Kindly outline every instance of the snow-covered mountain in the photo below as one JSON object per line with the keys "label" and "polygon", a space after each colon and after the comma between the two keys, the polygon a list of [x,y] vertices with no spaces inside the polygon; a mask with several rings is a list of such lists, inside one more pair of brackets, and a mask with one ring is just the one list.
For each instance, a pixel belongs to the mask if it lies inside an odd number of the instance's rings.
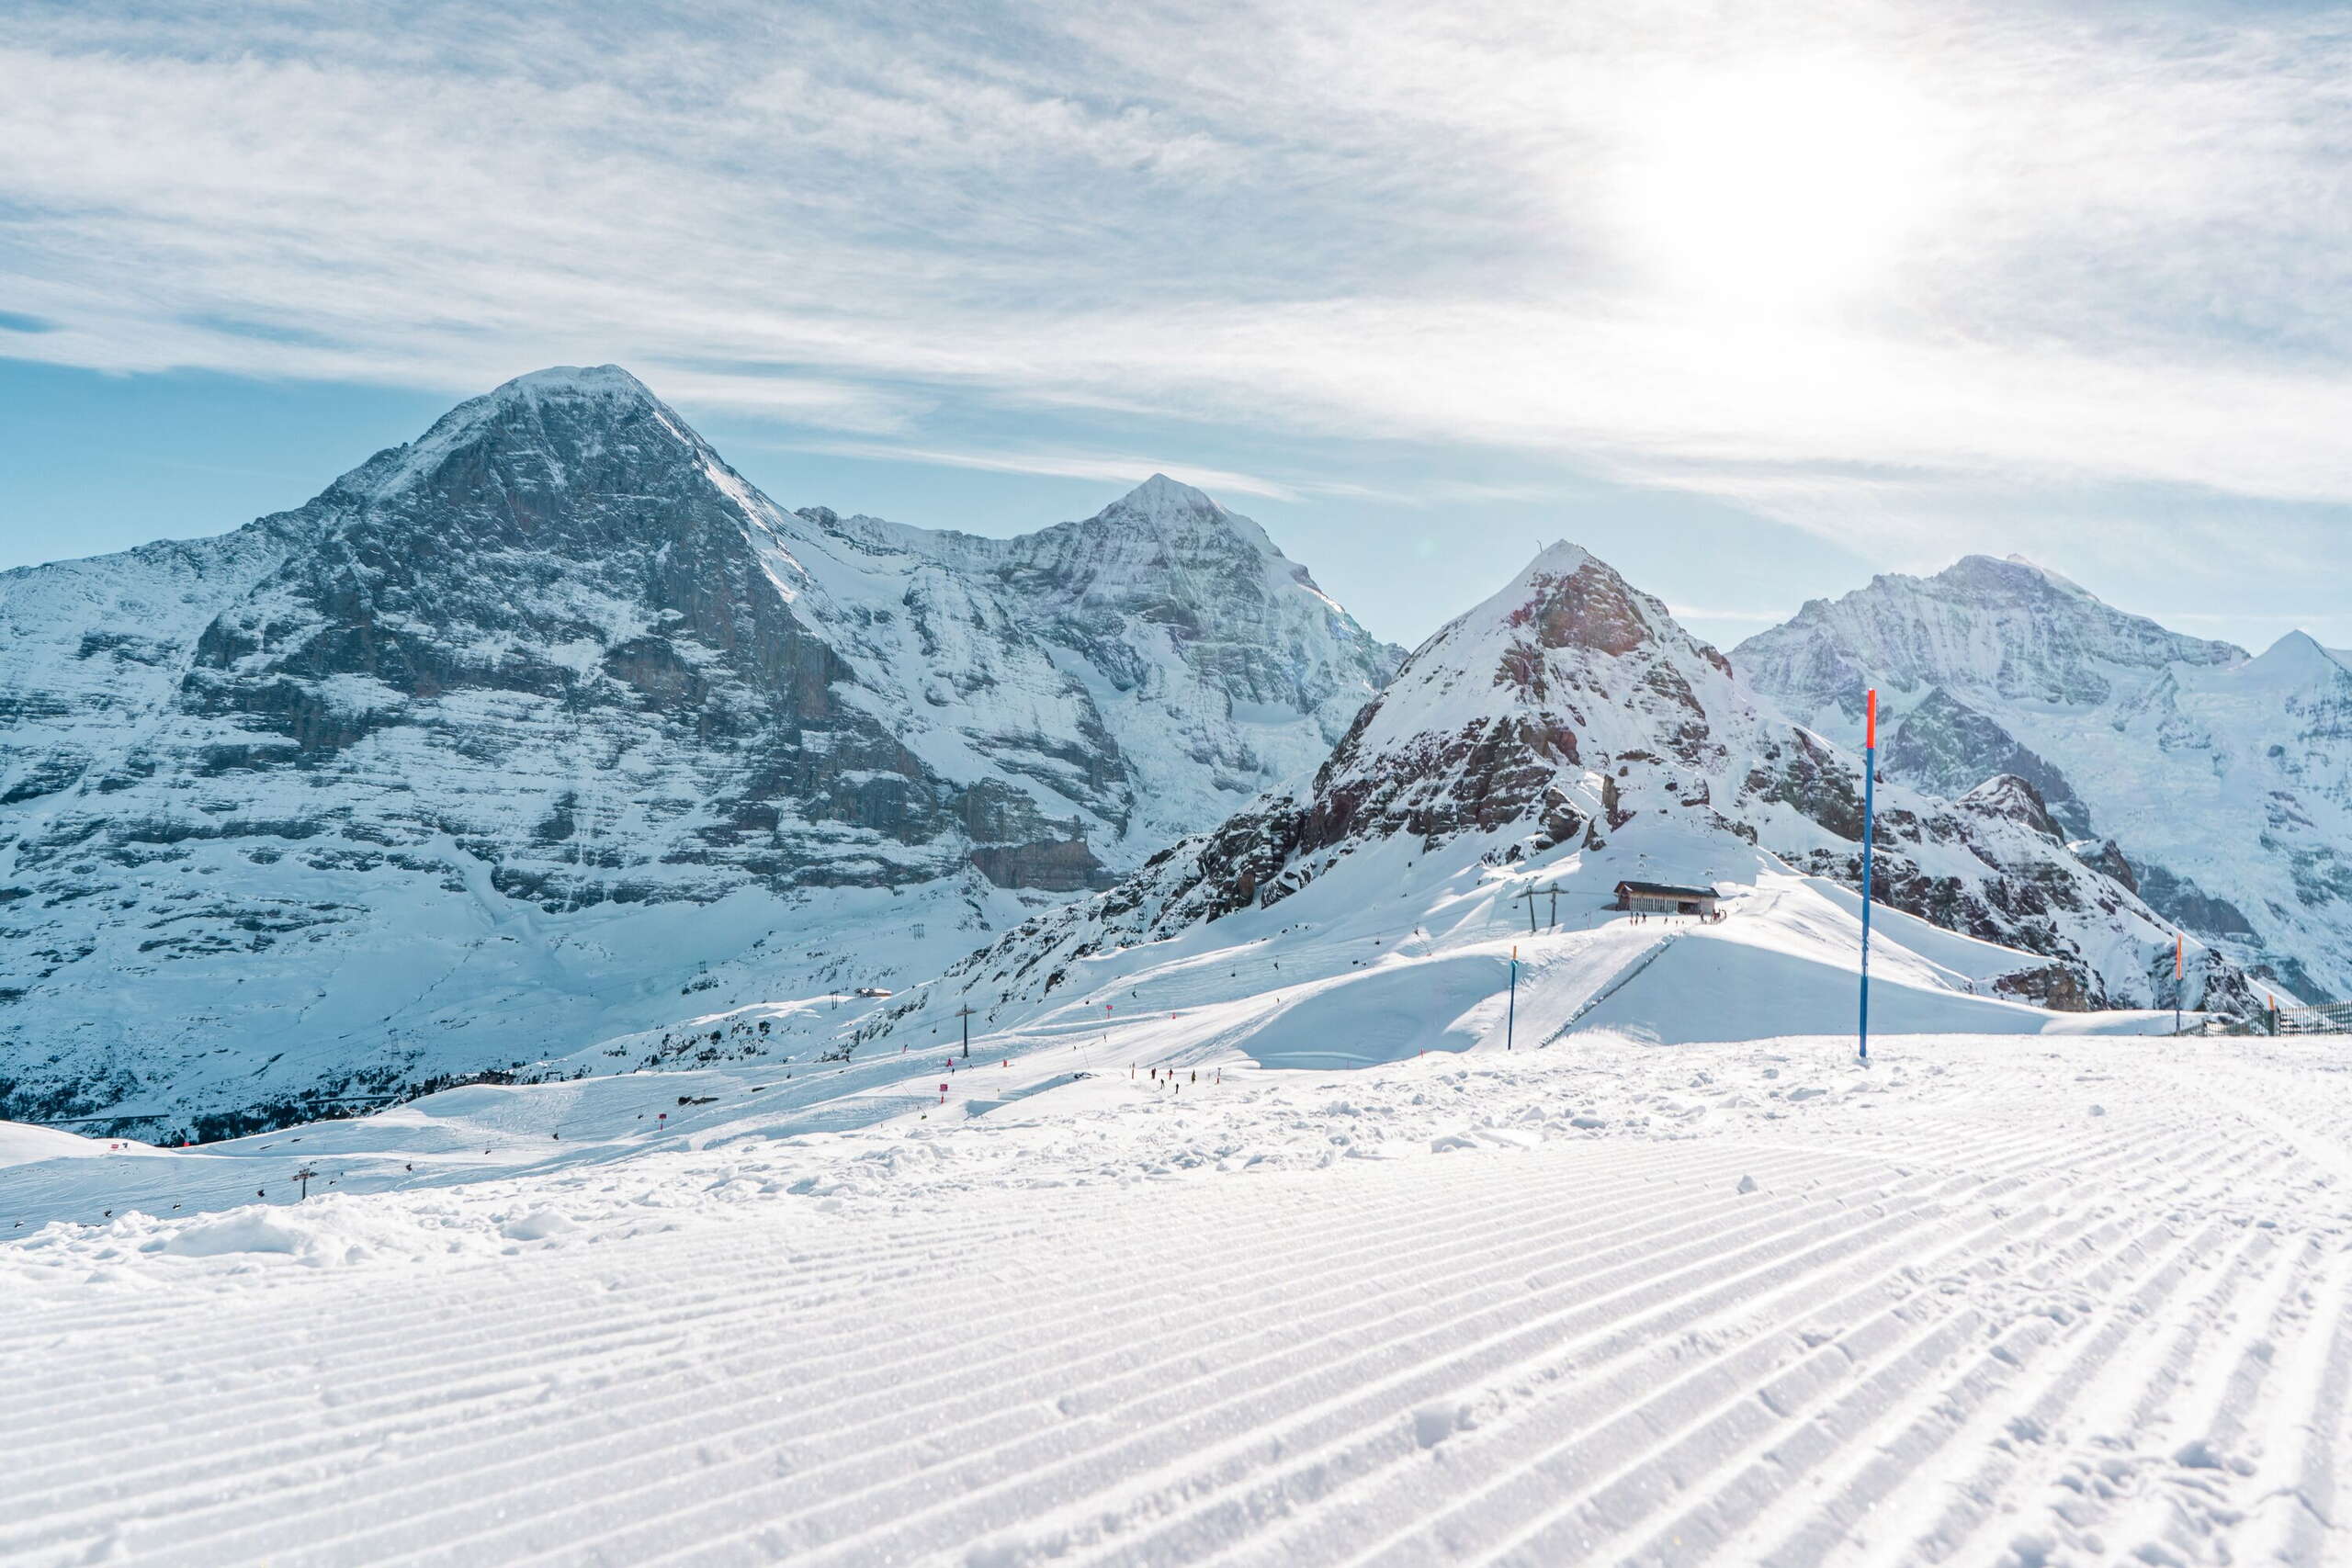
{"label": "snow-covered mountain", "polygon": [[817,512],[802,514],[870,547],[940,563],[964,581],[985,584],[1013,607],[1023,631],[1084,690],[1127,766],[1120,849],[1155,849],[1229,812],[1240,799],[1311,773],[1395,667],[1403,650],[1374,642],[1249,519],[1230,513],[1199,490],[1158,475],[1092,518],[1006,539],[931,531]]}
{"label": "snow-covered mountain", "polygon": [[[1559,930],[1585,944],[1562,956],[1562,1019],[1582,1017],[1629,966],[1649,964],[1656,930],[1606,914],[1619,879],[1651,880],[1718,888],[1740,911],[1721,940],[1774,948],[1787,963],[1694,972],[1688,981],[1718,992],[1704,1030],[1837,1028],[1852,992],[1841,982],[1819,1009],[1824,967],[1850,962],[1860,879],[1860,760],[1785,718],[1738,680],[1721,653],[1691,637],[1603,561],[1566,545],[1554,547],[1494,598],[1447,626],[1412,655],[1308,784],[1273,793],[1218,828],[1183,840],[1102,897],[1038,915],[864,1029],[864,1039],[886,1043],[909,1027],[937,1031],[935,1009],[969,995],[990,1008],[995,1027],[1012,1027],[1043,1009],[1123,1007],[1121,987],[1131,975],[1191,971],[1187,985],[1157,987],[1162,998],[1191,1009],[1273,989],[1362,982],[1291,951],[1288,969],[1278,975],[1257,960],[1299,940],[1289,932],[1341,926],[1365,944],[1346,961],[1351,970],[1409,956],[1471,965],[1459,979],[1465,1008],[1476,1010],[1502,989],[1488,972],[1523,912],[1538,942]],[[2075,852],[2022,778],[2004,775],[1957,802],[1892,785],[1882,790],[1876,892],[1911,982],[2016,1008],[2148,1008],[2171,1005],[2172,930],[2121,881]],[[2189,975],[2188,1005],[2240,1010],[2251,1003],[2243,976],[2199,951]],[[1690,1012],[1688,998],[1667,1001],[1648,1020]],[[1533,909],[1513,912],[1531,890],[1545,911],[1540,934]]]}
{"label": "snow-covered mountain", "polygon": [[539,371],[456,408],[415,443],[379,454],[306,504],[218,538],[0,573],[0,896],[7,937],[0,990],[0,1115],[285,1116],[326,1094],[381,1092],[443,1072],[502,1066],[684,1011],[679,994],[752,985],[768,996],[925,975],[1038,903],[1112,881],[1170,840],[1313,764],[1392,671],[1399,653],[1370,637],[1252,523],[1161,477],[1090,519],[1002,541],[777,507],[622,369]]}
{"label": "snow-covered mountain", "polygon": [[2228,644],[2192,638],[2111,607],[2068,581],[2023,560],[1971,557],[1928,579],[1889,574],[1836,601],[1811,601],[1792,621],[1744,642],[1733,654],[1743,673],[1807,724],[1848,741],[1860,739],[1859,693],[1872,684],[1883,692],[1883,773],[1934,794],[1955,798],[1996,772],[2030,778],[2069,838],[2086,840],[2156,908],[2245,966],[2306,997],[2352,995],[2352,660],[2294,632],[2256,659]]}

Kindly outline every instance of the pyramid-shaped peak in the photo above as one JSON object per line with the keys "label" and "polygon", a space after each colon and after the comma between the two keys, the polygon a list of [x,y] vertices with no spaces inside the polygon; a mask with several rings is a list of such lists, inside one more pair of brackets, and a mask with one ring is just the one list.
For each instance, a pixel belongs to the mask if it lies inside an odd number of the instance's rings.
{"label": "pyramid-shaped peak", "polygon": [[[1560,540],[1542,547],[1515,581],[1532,582],[1545,577],[1563,578],[1572,575],[1597,560],[1587,548],[1566,540]],[[1614,575],[1614,570],[1604,562],[1598,562],[1601,570]]]}
{"label": "pyramid-shaped peak", "polygon": [[2266,651],[2244,667],[2246,675],[2297,682],[2330,679],[2347,672],[2345,661],[2302,630],[2294,630],[2281,636]]}
{"label": "pyramid-shaped peak", "polygon": [[[1577,545],[1563,542],[1544,548],[1501,590],[1441,629],[1414,652],[1359,726],[1358,750],[1368,752],[1408,746],[1417,735],[1456,732],[1466,717],[1548,708],[1554,695],[1571,688],[1624,695],[1655,680],[1679,689],[1730,674],[1723,655],[1681,629],[1662,602],[1633,586],[1609,564]],[[1661,666],[1672,666],[1678,676],[1657,674]]]}
{"label": "pyramid-shaped peak", "polygon": [[1164,473],[1155,473],[1104,511],[1125,511],[1154,517],[1187,514],[1209,516],[1224,516],[1227,510],[1204,491],[1174,479]]}
{"label": "pyramid-shaped peak", "polygon": [[488,395],[491,400],[502,400],[598,398],[650,402],[656,400],[650,389],[631,372],[617,365],[606,364],[590,367],[555,366],[520,375],[500,385]]}
{"label": "pyramid-shaped peak", "polygon": [[673,414],[634,374],[610,364],[593,367],[551,367],[514,378],[483,395],[461,402],[440,420],[418,445],[420,448],[465,441],[492,427],[548,422],[568,429],[651,415],[669,426],[682,442],[694,439]]}
{"label": "pyramid-shaped peak", "polygon": [[1500,612],[1504,623],[1542,648],[1581,648],[1621,656],[1652,641],[1661,629],[1673,629],[1663,604],[1633,588],[1613,568],[1580,546],[1561,540],[1543,548],[1486,608]]}
{"label": "pyramid-shaped peak", "polygon": [[570,485],[577,477],[571,467],[581,458],[608,453],[616,432],[628,430],[627,453],[639,466],[716,461],[705,444],[637,378],[623,367],[610,364],[592,367],[552,367],[518,376],[449,410],[413,444],[382,453],[339,479],[332,492],[379,496],[420,482],[459,453],[471,453],[522,488]]}
{"label": "pyramid-shaped peak", "polygon": [[2000,558],[1979,554],[1967,555],[1938,574],[1934,581],[1958,589],[2015,592],[2041,592],[2052,590],[2070,596],[2086,599],[2095,597],[2070,579],[2018,553]]}
{"label": "pyramid-shaped peak", "polygon": [[643,382],[623,367],[609,364],[592,367],[550,367],[514,378],[487,393],[457,405],[418,443],[419,447],[463,443],[492,428],[521,424],[580,434],[608,424],[650,418],[665,426],[682,444],[693,445],[699,441]]}
{"label": "pyramid-shaped peak", "polygon": [[1204,547],[1219,552],[1237,550],[1270,558],[1281,558],[1281,551],[1254,520],[1230,511],[1203,490],[1156,472],[1150,478],[1101,511],[1080,527],[1099,538],[1150,544],[1155,549],[1182,541],[1184,547]]}
{"label": "pyramid-shaped peak", "polygon": [[1580,596],[1588,571],[1593,585],[1607,583],[1622,590],[1625,585],[1613,570],[1580,547],[1562,540],[1542,549],[1503,586],[1484,601],[1441,627],[1413,658],[1443,657],[1439,651],[1448,645],[1467,645],[1520,636],[1520,630],[1535,623],[1565,598]]}

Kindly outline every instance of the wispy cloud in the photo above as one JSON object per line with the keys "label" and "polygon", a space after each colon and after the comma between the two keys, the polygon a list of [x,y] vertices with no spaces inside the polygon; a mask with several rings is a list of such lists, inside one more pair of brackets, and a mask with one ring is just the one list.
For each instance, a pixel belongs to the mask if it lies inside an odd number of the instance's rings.
{"label": "wispy cloud", "polygon": [[[622,360],[679,403],[751,412],[920,462],[1115,479],[1166,463],[1113,456],[983,452],[929,434],[940,408],[1090,410],[1197,427],[1453,444],[1471,491],[1482,449],[1722,496],[1841,538],[1937,540],[1951,511],[1993,488],[2158,483],[2244,496],[2352,502],[2351,28],[2340,14],[1858,4],[1230,4],[1223,0],[1107,8],[933,7],[911,24],[852,6],[559,6],[359,0],[329,9],[184,2],[119,17],[95,7],[19,10],[0,56],[0,254],[11,355],[115,369],[180,367],[476,389],[535,364]],[[1346,493],[1346,473],[1259,478],[1193,468],[1213,488],[1269,496]]]}
{"label": "wispy cloud", "polygon": [[989,471],[1137,483],[1159,470],[1184,483],[1227,494],[1242,494],[1295,501],[1297,493],[1287,486],[1247,473],[1180,465],[1165,466],[1152,458],[1090,453],[1044,453],[998,449],[960,451],[890,444],[851,442],[813,442],[798,444],[797,450],[896,462],[910,462]]}

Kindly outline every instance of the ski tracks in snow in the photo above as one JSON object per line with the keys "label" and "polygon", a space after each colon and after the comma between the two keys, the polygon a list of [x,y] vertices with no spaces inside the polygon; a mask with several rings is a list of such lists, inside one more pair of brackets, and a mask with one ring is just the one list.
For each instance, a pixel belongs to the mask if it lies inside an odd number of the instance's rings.
{"label": "ski tracks in snow", "polygon": [[[22,1371],[0,1390],[0,1561],[37,1564],[921,1563],[947,1565],[1441,1564],[2327,1563],[2352,1556],[2339,1510],[2352,1376],[2352,1226],[2321,1134],[2346,1090],[2256,1065],[2199,1098],[2105,1043],[2061,1052],[1941,1044],[1949,1072],[1806,1119],[1669,1139],[1604,1136],[1406,1159],[1096,1186],[978,1189],[895,1208],[781,1199],[712,1224],[525,1245],[514,1258],[341,1274],[280,1270],[202,1292],[98,1281],[5,1309]],[[1691,1053],[1653,1055],[1662,1082],[1689,1077]]]}

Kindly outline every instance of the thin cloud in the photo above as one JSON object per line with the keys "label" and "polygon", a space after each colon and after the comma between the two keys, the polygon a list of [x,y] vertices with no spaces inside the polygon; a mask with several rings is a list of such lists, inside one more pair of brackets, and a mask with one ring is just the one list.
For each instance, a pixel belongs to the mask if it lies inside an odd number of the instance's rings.
{"label": "thin cloud", "polygon": [[[472,391],[539,363],[622,361],[687,408],[726,408],[911,461],[1111,479],[1135,471],[1123,455],[983,453],[922,437],[940,409],[1075,411],[1268,434],[1416,442],[1464,472],[1411,492],[1476,502],[1484,454],[1707,494],[1902,557],[1945,547],[1949,518],[1995,485],[2029,494],[2123,482],[2301,502],[2352,502],[2352,31],[2341,17],[2174,9],[2129,16],[1799,0],[1762,11],[1702,4],[1173,4],[1026,14],[949,7],[907,28],[856,8],[649,6],[583,23],[575,8],[474,3],[223,9],[191,0],[119,19],[86,6],[15,17],[0,62],[1,269],[11,276],[9,354],[117,371],[185,367]],[[1746,188],[1745,143],[1864,157],[1777,208]],[[1265,479],[1194,468],[1198,481],[1245,495],[1396,498],[1345,471]],[[1860,268],[1818,297],[1812,250]],[[1824,85],[1828,106],[1789,104],[1787,84]],[[1902,195],[1899,225],[1854,227]]]}
{"label": "thin cloud", "polygon": [[828,442],[797,444],[790,449],[827,455],[1001,472],[1137,483],[1158,472],[1195,487],[1229,494],[1245,494],[1286,501],[1297,500],[1297,493],[1287,486],[1246,473],[1132,457],[1073,453],[1024,453],[1002,450],[962,451],[869,443]]}

